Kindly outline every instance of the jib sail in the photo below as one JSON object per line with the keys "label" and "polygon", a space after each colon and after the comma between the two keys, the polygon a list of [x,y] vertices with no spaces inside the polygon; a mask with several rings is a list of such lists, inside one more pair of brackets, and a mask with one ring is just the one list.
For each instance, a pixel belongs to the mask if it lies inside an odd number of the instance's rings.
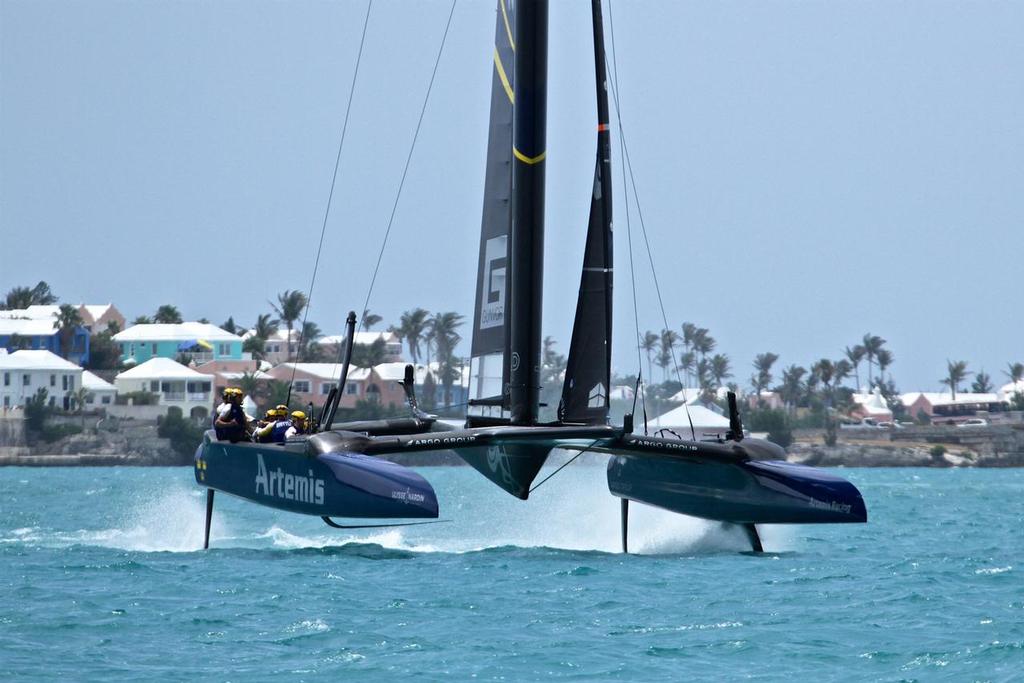
{"label": "jib sail", "polygon": [[558,418],[565,423],[604,424],[608,419],[611,354],[613,255],[609,120],[602,18],[599,0],[593,0],[592,5],[598,114],[597,135],[597,156],[587,238],[577,306]]}

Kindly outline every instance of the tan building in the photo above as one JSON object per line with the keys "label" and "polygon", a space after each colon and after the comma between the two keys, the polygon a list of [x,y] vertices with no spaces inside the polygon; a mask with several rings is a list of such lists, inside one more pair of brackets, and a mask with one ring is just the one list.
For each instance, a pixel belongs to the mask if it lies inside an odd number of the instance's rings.
{"label": "tan building", "polygon": [[955,398],[948,392],[912,392],[902,395],[901,399],[909,415],[917,420],[921,414],[928,416],[935,424],[954,424],[976,416],[980,413],[989,414],[1007,410],[1007,404],[995,393],[982,394],[965,392],[958,392]]}
{"label": "tan building", "polygon": [[[323,405],[332,388],[336,388],[342,365],[333,363],[283,363],[263,374],[267,378],[287,383],[292,382],[292,398],[303,404],[312,403],[317,406]],[[344,393],[339,402],[339,408],[354,408],[359,400],[377,401],[384,406],[393,405],[397,407],[404,404],[405,398],[402,388],[394,379],[389,379],[378,372],[376,368],[350,368]]]}

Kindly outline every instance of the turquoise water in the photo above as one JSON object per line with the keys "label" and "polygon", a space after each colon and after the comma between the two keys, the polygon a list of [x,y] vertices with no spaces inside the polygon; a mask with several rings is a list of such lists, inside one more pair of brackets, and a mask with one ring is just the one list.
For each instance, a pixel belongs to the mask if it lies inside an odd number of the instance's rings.
{"label": "turquoise water", "polygon": [[190,680],[497,679],[668,680],[700,679],[809,680],[1022,680],[1024,672],[1024,470],[844,470],[864,493],[871,519],[868,525],[763,528],[766,556],[747,555],[741,534],[707,523],[634,506],[631,510],[632,547],[640,554],[618,555],[618,501],[606,493],[602,466],[567,467],[525,503],[511,498],[468,468],[423,469],[438,491],[446,524],[360,533],[331,530],[314,518],[280,514],[222,495],[217,498],[211,551],[201,552],[204,498],[189,469],[0,469],[0,678],[23,680]]}

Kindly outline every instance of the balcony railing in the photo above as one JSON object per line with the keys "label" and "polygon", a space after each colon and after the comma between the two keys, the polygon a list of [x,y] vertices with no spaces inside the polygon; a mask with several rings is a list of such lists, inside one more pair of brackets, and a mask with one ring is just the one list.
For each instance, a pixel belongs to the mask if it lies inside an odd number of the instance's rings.
{"label": "balcony railing", "polygon": [[204,402],[209,401],[211,396],[210,392],[162,392],[162,397],[165,402],[182,402],[186,401],[193,402]]}

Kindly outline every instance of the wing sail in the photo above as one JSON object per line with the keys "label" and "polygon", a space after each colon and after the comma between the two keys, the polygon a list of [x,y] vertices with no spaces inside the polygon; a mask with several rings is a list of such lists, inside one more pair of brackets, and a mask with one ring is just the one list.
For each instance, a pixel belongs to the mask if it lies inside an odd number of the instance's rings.
{"label": "wing sail", "polygon": [[471,424],[475,418],[502,421],[509,417],[505,388],[509,382],[507,301],[508,263],[511,217],[514,51],[512,32],[512,8],[507,5],[507,0],[497,0],[497,10],[489,133],[474,318],[472,333],[468,416]]}

